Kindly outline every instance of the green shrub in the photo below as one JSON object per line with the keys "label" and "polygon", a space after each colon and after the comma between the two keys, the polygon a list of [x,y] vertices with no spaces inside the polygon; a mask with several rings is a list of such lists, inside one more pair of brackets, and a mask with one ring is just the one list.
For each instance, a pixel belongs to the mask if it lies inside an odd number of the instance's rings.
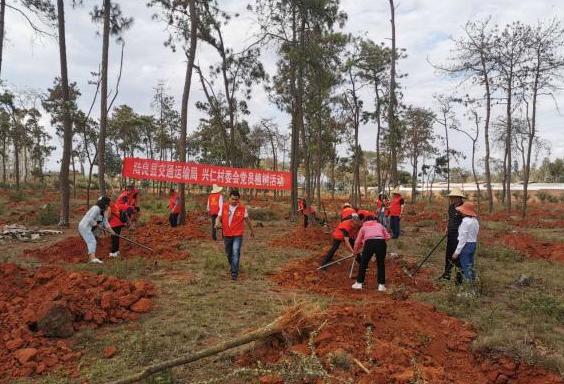
{"label": "green shrub", "polygon": [[497,201],[499,202],[503,200],[503,191],[494,191],[494,195]]}
{"label": "green shrub", "polygon": [[37,215],[37,223],[43,226],[54,225],[59,222],[59,207],[49,203],[41,207]]}
{"label": "green shrub", "polygon": [[550,318],[555,320],[559,323],[564,322],[564,303],[563,303],[554,297],[543,293],[539,293],[534,296],[529,298],[521,303],[521,308],[533,314],[542,314]]}
{"label": "green shrub", "polygon": [[559,199],[561,203],[564,203],[564,193],[563,193],[559,195]]}
{"label": "green shrub", "polygon": [[549,196],[550,196],[547,192],[540,190],[542,191],[537,192],[536,197],[542,202],[543,202],[547,201]]}
{"label": "green shrub", "polygon": [[267,208],[250,208],[249,211],[249,216],[252,220],[261,221],[271,221],[278,220],[279,218],[277,214],[271,209]]}
{"label": "green shrub", "polygon": [[4,214],[5,212],[5,203],[2,201],[0,201],[0,216]]}
{"label": "green shrub", "polygon": [[10,201],[15,202],[21,202],[26,200],[27,198],[22,190],[16,191],[18,190],[13,190],[15,191],[10,191],[8,196]]}

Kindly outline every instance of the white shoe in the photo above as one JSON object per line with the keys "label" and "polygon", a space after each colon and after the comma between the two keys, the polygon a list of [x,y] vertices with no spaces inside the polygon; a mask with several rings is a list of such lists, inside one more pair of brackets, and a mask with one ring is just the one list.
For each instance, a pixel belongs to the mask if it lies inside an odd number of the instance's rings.
{"label": "white shoe", "polygon": [[390,257],[392,258],[396,258],[398,257],[398,253],[392,252],[391,254],[390,252]]}
{"label": "white shoe", "polygon": [[120,255],[120,251],[116,251],[118,252],[109,253],[109,257],[119,257]]}
{"label": "white shoe", "polygon": [[382,292],[386,291],[386,288],[384,284],[379,284],[378,287],[378,291],[381,291]]}
{"label": "white shoe", "polygon": [[103,261],[95,257],[94,257],[89,260],[89,263],[98,264],[103,264]]}
{"label": "white shoe", "polygon": [[363,284],[358,282],[356,282],[352,285],[352,289],[354,289],[359,290],[363,288]]}

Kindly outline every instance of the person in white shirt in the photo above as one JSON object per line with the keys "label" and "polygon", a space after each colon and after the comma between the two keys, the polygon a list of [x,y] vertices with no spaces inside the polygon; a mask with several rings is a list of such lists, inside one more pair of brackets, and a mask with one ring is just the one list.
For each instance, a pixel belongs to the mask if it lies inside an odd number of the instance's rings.
{"label": "person in white shirt", "polygon": [[476,276],[474,266],[474,258],[479,230],[479,224],[476,211],[473,203],[469,202],[465,202],[456,208],[456,209],[463,217],[462,223],[460,224],[458,232],[458,244],[452,258],[459,260],[465,282],[474,282]]}
{"label": "person in white shirt", "polygon": [[97,243],[96,238],[96,230],[100,228],[104,229],[112,235],[116,235],[115,234],[108,221],[108,214],[109,216],[108,208],[110,203],[110,199],[104,196],[99,198],[94,206],[89,209],[79,223],[78,228],[79,233],[86,243],[88,252],[89,262],[99,264],[104,263],[95,256]]}

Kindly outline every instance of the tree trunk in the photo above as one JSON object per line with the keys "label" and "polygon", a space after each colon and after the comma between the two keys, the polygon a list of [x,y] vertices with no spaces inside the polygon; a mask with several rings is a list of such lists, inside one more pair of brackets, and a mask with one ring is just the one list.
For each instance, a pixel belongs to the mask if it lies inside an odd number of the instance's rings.
{"label": "tree trunk", "polygon": [[4,41],[5,25],[5,14],[6,0],[0,0],[0,76],[1,74],[2,65],[3,53],[3,45]]}
{"label": "tree trunk", "polygon": [[483,52],[481,54],[481,62],[484,79],[483,79],[486,92],[486,115],[484,125],[485,154],[484,162],[485,167],[486,183],[488,198],[488,209],[489,213],[493,213],[493,195],[491,174],[490,163],[490,152],[489,131],[489,127],[491,115],[491,93],[487,68],[486,63],[486,59]]}
{"label": "tree trunk", "polygon": [[[296,218],[298,191],[298,178],[299,156],[299,135],[300,131],[298,123],[298,97],[296,89],[296,76],[295,65],[291,65],[290,74],[290,91],[293,97],[292,114],[292,125],[290,157],[290,168],[292,176],[291,197],[291,209],[290,216],[293,222]],[[297,15],[296,9],[296,5],[292,2],[292,42],[294,47],[297,43],[296,20]]]}
{"label": "tree trunk", "polygon": [[535,74],[535,79],[533,87],[532,114],[529,130],[527,148],[527,154],[526,163],[524,171],[523,184],[523,205],[522,214],[525,218],[527,214],[528,198],[528,187],[530,175],[531,163],[531,159],[532,149],[536,132],[536,114],[537,100],[538,90],[539,76],[539,72],[540,62],[537,66],[537,70]]}
{"label": "tree trunk", "polygon": [[103,34],[102,57],[101,80],[101,100],[100,123],[100,127],[98,149],[98,173],[100,193],[102,196],[106,196],[105,173],[105,155],[107,123],[108,76],[109,37],[111,4],[110,0],[103,0]]}
{"label": "tree trunk", "polygon": [[512,96],[513,86],[512,88],[513,76],[511,72],[508,81],[507,97],[506,116],[507,120],[506,141],[507,160],[506,169],[505,180],[507,184],[506,189],[507,208],[508,212],[511,212],[512,205],[511,192],[512,160],[512,151],[511,147],[512,139]]}
{"label": "tree trunk", "polygon": [[396,41],[395,18],[395,11],[394,0],[389,0],[391,16],[392,47],[390,77],[390,93],[388,111],[388,122],[391,145],[391,165],[390,163],[391,170],[390,174],[391,182],[394,186],[398,184],[398,160],[399,134],[397,125],[395,120],[395,107],[397,103],[396,95],[395,91],[396,87]]}
{"label": "tree trunk", "polygon": [[382,190],[381,163],[380,148],[381,124],[381,108],[379,94],[378,89],[378,85],[379,84],[375,83],[376,107],[377,136],[376,137],[376,170],[378,193]]}
{"label": "tree trunk", "polygon": [[[181,114],[181,120],[180,135],[178,149],[180,162],[186,162],[186,147],[189,97],[193,70],[197,44],[198,18],[195,3],[196,0],[192,0],[189,5],[190,19],[190,45],[189,52],[187,52],[188,58],[186,70],[182,101]],[[181,211],[179,219],[180,224],[184,224],[186,220],[185,197],[185,184],[181,183],[179,185]]]}
{"label": "tree trunk", "polygon": [[450,150],[449,146],[448,125],[446,112],[443,112],[443,117],[445,132],[446,147],[447,163],[447,189],[450,193]]}
{"label": "tree trunk", "polygon": [[17,133],[13,140],[14,150],[14,159],[15,163],[14,168],[15,177],[16,189],[20,191],[20,165],[19,152],[20,150],[18,141],[19,141],[16,136],[18,135]]}

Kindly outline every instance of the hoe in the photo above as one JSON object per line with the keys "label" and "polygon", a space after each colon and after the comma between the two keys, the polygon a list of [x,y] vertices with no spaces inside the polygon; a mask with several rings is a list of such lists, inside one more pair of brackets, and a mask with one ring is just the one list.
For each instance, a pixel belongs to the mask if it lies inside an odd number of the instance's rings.
{"label": "hoe", "polygon": [[404,271],[408,276],[413,278],[420,269],[422,266],[430,257],[440,245],[444,240],[447,236],[446,233],[436,244],[427,255],[421,262],[414,271],[410,273],[407,269],[408,268],[404,268]]}

